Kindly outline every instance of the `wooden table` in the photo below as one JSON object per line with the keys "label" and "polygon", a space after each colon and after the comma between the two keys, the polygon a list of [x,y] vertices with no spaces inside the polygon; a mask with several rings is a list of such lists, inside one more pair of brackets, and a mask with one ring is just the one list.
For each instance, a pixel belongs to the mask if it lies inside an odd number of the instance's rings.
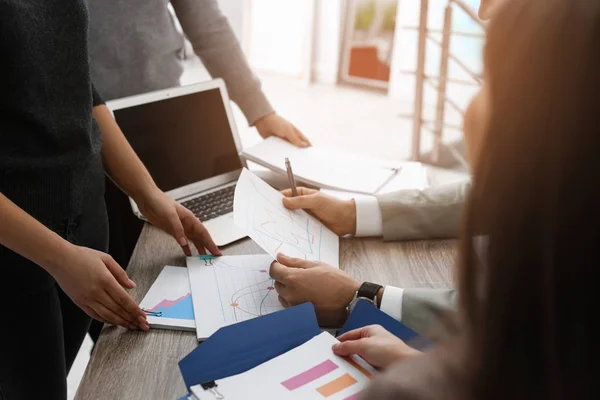
{"label": "wooden table", "polygon": [[[77,393],[75,399],[175,399],[187,393],[177,363],[198,345],[194,332],[155,330],[145,333],[106,325],[99,339]],[[455,241],[428,241],[393,243],[384,243],[378,239],[355,239],[340,240],[340,264],[345,271],[361,281],[365,280],[404,287],[430,287],[443,288],[452,286],[452,266],[455,254]],[[128,268],[129,275],[138,285],[131,293],[138,304],[165,265],[185,266],[185,259],[180,248],[171,237],[150,225],[145,225]],[[228,255],[265,253],[252,240],[246,239],[221,250]]]}

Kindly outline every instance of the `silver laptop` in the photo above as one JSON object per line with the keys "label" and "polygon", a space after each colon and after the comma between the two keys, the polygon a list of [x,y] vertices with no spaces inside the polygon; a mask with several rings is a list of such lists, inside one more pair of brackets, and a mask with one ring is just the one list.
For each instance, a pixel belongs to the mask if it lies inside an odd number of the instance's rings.
{"label": "silver laptop", "polygon": [[[121,129],[160,189],[192,211],[203,222],[217,245],[222,246],[246,237],[233,223],[233,199],[235,184],[245,163],[240,157],[241,144],[231,110],[229,99],[223,79],[216,80],[119,99],[107,103]],[[134,201],[130,199],[133,211],[139,218],[144,219]]]}

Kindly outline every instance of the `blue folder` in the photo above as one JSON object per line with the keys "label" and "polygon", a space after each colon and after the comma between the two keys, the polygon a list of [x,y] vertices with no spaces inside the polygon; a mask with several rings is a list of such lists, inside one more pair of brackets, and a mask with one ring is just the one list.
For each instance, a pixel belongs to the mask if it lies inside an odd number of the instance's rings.
{"label": "blue folder", "polygon": [[402,323],[391,317],[366,301],[361,300],[356,305],[353,311],[348,318],[338,336],[352,330],[371,325],[380,325],[412,347],[421,350],[429,347],[432,343],[428,340],[420,336],[414,331]]}
{"label": "blue folder", "polygon": [[188,389],[192,386],[242,373],[305,343],[320,333],[314,307],[310,302],[222,328],[208,338],[186,357],[178,363],[185,383]]}

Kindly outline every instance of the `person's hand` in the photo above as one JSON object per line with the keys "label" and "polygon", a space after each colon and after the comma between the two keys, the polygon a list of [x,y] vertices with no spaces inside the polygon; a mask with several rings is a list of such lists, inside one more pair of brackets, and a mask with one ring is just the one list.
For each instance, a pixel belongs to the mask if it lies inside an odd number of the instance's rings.
{"label": "person's hand", "polygon": [[193,213],[169,197],[163,192],[158,189],[149,192],[142,200],[137,203],[141,213],[149,222],[173,236],[183,249],[186,256],[192,255],[188,239],[192,242],[200,254],[205,254],[205,247],[214,255],[218,256],[222,254],[212,239],[207,230]]}
{"label": "person's hand", "polygon": [[283,201],[284,206],[290,210],[303,209],[310,212],[331,230],[339,236],[356,233],[356,205],[354,200],[341,200],[324,194],[317,190],[301,187],[297,187],[298,196],[292,197],[292,193],[291,189],[287,189],[281,192],[284,196]]}
{"label": "person's hand", "polygon": [[334,353],[340,356],[348,356],[353,354],[357,354],[370,364],[378,368],[388,368],[398,361],[421,354],[418,350],[412,348],[379,325],[372,325],[345,333],[337,338],[341,343],[333,345],[332,349]]}
{"label": "person's hand", "polygon": [[281,138],[299,147],[308,147],[312,145],[303,133],[298,130],[294,125],[276,113],[271,113],[261,118],[254,123],[254,125],[261,136],[266,139],[267,137],[274,136]]}
{"label": "person's hand", "polygon": [[66,251],[55,261],[53,266],[49,271],[63,290],[76,305],[93,318],[104,323],[122,326],[131,329],[141,329],[147,331],[149,327],[145,314],[129,295],[124,288],[130,289],[135,287],[135,283],[129,279],[125,271],[109,255],[99,251],[69,244]]}
{"label": "person's hand", "polygon": [[346,306],[351,302],[361,284],[344,272],[327,264],[288,257],[282,254],[278,254],[277,259],[270,267],[270,275],[275,281],[275,288],[279,295],[279,301],[285,308],[307,302],[313,302],[320,325],[327,326],[339,326],[344,322],[347,316]]}

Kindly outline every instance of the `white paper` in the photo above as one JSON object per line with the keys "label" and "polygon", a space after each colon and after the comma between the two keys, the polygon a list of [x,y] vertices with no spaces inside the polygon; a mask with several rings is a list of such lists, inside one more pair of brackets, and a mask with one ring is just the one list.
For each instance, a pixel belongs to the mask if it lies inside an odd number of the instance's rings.
{"label": "white paper", "polygon": [[195,328],[195,323],[188,272],[186,268],[182,267],[166,266],[161,272],[149,290],[140,304],[140,308],[146,311],[148,322],[152,328],[156,328],[193,331]]}
{"label": "white paper", "polygon": [[306,148],[299,148],[280,138],[270,137],[255,146],[244,150],[242,154],[246,159],[280,172],[285,174],[285,157],[289,158],[296,179],[318,187],[373,195],[397,174],[397,168],[393,168],[376,163],[364,157],[312,147]]}
{"label": "white paper", "polygon": [[270,255],[246,255],[244,256],[224,256],[209,260],[203,260],[198,257],[187,257],[187,263],[197,329],[197,336],[199,340],[205,339],[222,327],[283,309],[278,300],[278,296],[274,288],[274,283],[269,274],[270,265],[273,261]]}
{"label": "white paper", "polygon": [[339,237],[315,218],[302,210],[289,210],[284,207],[282,201],[283,195],[246,169],[243,169],[235,189],[234,206],[234,223],[275,259],[278,252],[289,256],[314,261],[321,261],[335,267],[339,267]]}
{"label": "white paper", "polygon": [[[339,341],[328,333],[324,332],[302,345],[282,355],[264,363],[246,372],[217,381],[217,390],[228,400],[253,400],[320,399],[337,400],[356,399],[359,393],[368,386],[376,372],[373,368],[357,356],[352,357],[353,364],[343,358],[332,353],[331,346]],[[205,391],[199,384],[191,388],[193,394],[200,400],[216,400],[215,395],[209,391]],[[307,375],[304,379],[296,380],[295,385],[290,385],[291,381],[297,376],[315,367],[325,364],[336,368],[322,369],[320,373],[314,373],[310,379]],[[323,394],[324,386],[335,381],[339,378],[338,382],[346,381],[346,385],[338,385],[344,388],[332,393]],[[358,369],[354,365],[359,365]]]}

